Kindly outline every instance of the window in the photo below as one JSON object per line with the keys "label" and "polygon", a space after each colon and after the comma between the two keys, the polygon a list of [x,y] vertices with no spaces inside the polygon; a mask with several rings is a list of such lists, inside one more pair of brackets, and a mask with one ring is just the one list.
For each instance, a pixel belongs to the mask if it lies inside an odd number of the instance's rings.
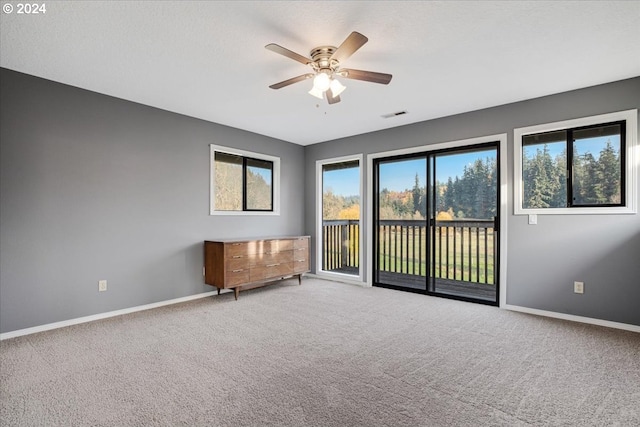
{"label": "window", "polygon": [[256,214],[279,214],[278,196],[279,192],[279,172],[280,160],[276,157],[212,145],[211,150],[211,215]]}
{"label": "window", "polygon": [[340,275],[347,279],[362,279],[362,266],[363,246],[361,229],[362,209],[362,154],[330,159],[316,161],[317,218],[317,268],[319,275],[325,274]]}
{"label": "window", "polygon": [[515,214],[600,213],[634,213],[636,204],[633,188],[636,174],[633,158],[637,132],[637,110],[633,110],[565,122],[518,129],[514,132],[516,144],[515,157]]}

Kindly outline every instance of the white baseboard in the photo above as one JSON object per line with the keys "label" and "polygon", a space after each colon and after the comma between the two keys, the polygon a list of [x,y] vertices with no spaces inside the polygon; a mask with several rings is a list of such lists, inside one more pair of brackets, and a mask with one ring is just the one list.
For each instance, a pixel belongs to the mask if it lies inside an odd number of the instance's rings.
{"label": "white baseboard", "polygon": [[[216,295],[218,291],[210,291],[189,296],[113,311],[42,325],[18,330],[0,334],[0,341],[12,338],[89,322],[131,313],[194,300],[211,296]],[[578,322],[590,324],[640,333],[640,326],[592,318],[542,310],[512,305],[507,305],[500,307],[508,310]],[[307,273],[305,276],[318,279],[338,281],[354,285],[366,287],[367,283],[354,280],[337,280],[336,278]]]}
{"label": "white baseboard", "polygon": [[135,312],[147,310],[169,305],[185,302],[210,296],[217,294],[217,290],[188,296],[149,304],[108,312],[68,320],[37,326],[18,330],[0,334],[0,341],[20,336],[32,334],[65,327],[78,324],[85,323]]}
{"label": "white baseboard", "polygon": [[640,333],[640,326],[616,322],[599,319],[573,315],[555,312],[524,307],[507,304],[501,307],[508,310],[522,312],[542,316],[555,318],[577,322],[590,324],[612,328],[625,330],[633,332]]}

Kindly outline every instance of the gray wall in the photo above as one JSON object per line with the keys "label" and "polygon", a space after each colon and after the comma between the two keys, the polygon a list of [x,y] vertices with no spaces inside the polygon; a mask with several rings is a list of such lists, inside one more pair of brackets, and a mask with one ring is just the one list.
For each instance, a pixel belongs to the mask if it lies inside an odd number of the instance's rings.
{"label": "gray wall", "polygon": [[[202,240],[270,234],[311,234],[315,239],[315,160],[359,153],[367,154],[506,132],[509,138],[508,247],[508,304],[626,323],[640,326],[640,215],[538,216],[538,226],[527,226],[527,217],[512,215],[513,128],[582,117],[640,107],[640,78],[633,79],[305,147],[140,105],[2,69],[1,73],[0,142],[0,333],[211,291],[202,281]],[[209,143],[280,156],[282,160],[281,216],[272,217],[209,217]],[[573,280],[585,281],[585,295],[572,293]],[[108,279],[109,291],[98,294],[97,280]]]}
{"label": "gray wall", "polygon": [[[631,79],[483,110],[418,123],[401,127],[309,146],[305,150],[305,191],[306,233],[315,237],[315,160],[362,153],[367,154],[502,133],[507,133],[508,137],[508,163],[507,271],[507,304],[636,325],[640,325],[640,215],[539,215],[536,227],[528,225],[526,216],[513,216],[513,129],[522,127],[578,118],[623,110],[640,108],[640,77]],[[585,282],[585,293],[581,295],[572,293],[575,280]],[[368,202],[368,189],[364,195],[364,203]],[[371,268],[365,265],[365,274]]]}
{"label": "gray wall", "polygon": [[[0,332],[5,332],[211,291],[202,278],[202,242],[206,239],[255,236],[302,233],[304,216],[300,202],[303,195],[303,147],[262,136],[164,111],[2,69],[1,74],[0,171]],[[209,216],[209,147],[211,143],[279,156],[281,160],[281,216]],[[99,293],[97,284],[100,279],[108,279],[108,291]]]}

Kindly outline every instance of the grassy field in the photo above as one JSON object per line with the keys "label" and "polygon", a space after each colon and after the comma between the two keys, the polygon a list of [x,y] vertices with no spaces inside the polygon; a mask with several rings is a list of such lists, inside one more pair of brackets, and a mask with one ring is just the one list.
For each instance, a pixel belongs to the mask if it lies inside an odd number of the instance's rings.
{"label": "grassy field", "polygon": [[[426,227],[411,227],[389,226],[380,230],[379,265],[381,271],[385,271],[422,276],[427,276],[427,257],[435,257],[432,273],[436,278],[441,278],[487,284],[495,284],[495,268],[494,233],[492,228],[474,227],[437,227],[433,247],[434,253],[428,255],[427,248]],[[342,259],[349,266],[358,267],[358,233],[352,231],[348,244],[349,250],[342,255],[336,244],[326,239],[324,247],[334,249],[330,253],[336,259]],[[325,269],[337,268],[335,261],[332,265],[325,263]]]}
{"label": "grassy field", "polygon": [[[432,274],[437,278],[442,278],[488,284],[494,284],[495,261],[494,256],[494,236],[493,229],[479,228],[450,228],[437,227],[433,248],[434,252],[428,258],[435,257]],[[380,235],[380,271],[384,271],[427,276],[427,254],[425,228],[417,229],[398,228],[398,230],[388,230]]]}

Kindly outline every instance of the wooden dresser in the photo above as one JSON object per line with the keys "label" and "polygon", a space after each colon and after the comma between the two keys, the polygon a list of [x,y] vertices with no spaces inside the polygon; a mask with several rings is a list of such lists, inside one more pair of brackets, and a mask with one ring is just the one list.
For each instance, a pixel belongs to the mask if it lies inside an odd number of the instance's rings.
{"label": "wooden dresser", "polygon": [[248,289],[264,285],[279,280],[292,277],[297,275],[300,285],[302,274],[310,271],[309,254],[310,236],[304,236],[230,240],[204,241],[205,283],[218,288],[218,295],[221,289],[234,289],[236,301],[241,289]]}

